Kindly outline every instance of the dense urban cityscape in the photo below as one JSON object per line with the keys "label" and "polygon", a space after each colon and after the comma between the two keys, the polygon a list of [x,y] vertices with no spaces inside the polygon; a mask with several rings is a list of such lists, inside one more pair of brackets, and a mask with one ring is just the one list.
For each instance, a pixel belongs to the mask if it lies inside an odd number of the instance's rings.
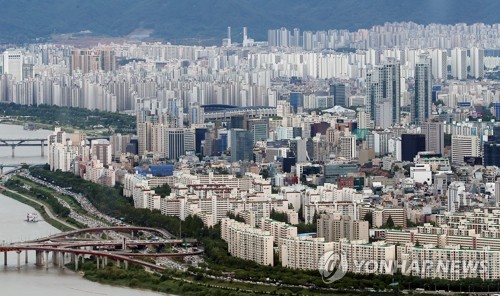
{"label": "dense urban cityscape", "polygon": [[[26,167],[4,175],[4,187],[22,194],[39,193],[34,186],[43,186],[72,197],[80,210],[69,210],[70,228],[105,227],[111,225],[153,227],[169,230],[168,237],[196,241],[182,260],[158,259],[152,263],[189,276],[287,288],[290,293],[344,293],[429,291],[442,293],[464,291],[497,292],[500,275],[500,24],[421,25],[402,21],[351,31],[347,30],[303,31],[298,28],[269,29],[267,41],[253,40],[249,28],[229,28],[220,46],[191,46],[157,42],[103,43],[85,48],[53,43],[41,43],[5,48],[0,59],[0,121],[25,125],[25,129],[52,128],[51,135],[40,140],[42,152],[47,144],[46,167]],[[339,256],[337,269],[352,279],[362,275],[380,276],[384,285],[344,286],[341,279],[328,281],[334,270],[324,275],[325,253]],[[62,123],[68,115],[56,112],[43,118],[29,111],[58,105],[60,112],[95,112],[81,117],[80,121],[97,120],[119,112],[112,124],[97,124],[84,129]],[[91,196],[100,190],[146,213],[143,224]],[[215,268],[223,260],[249,266],[252,271],[265,265],[264,281]],[[318,280],[285,284],[276,274],[288,271]],[[24,140],[12,144],[7,137],[0,140],[14,151]],[[395,275],[406,279],[406,286],[393,280]],[[158,290],[163,292],[191,294],[187,291]],[[122,234],[110,233],[111,238],[122,239]],[[407,278],[431,280],[416,283]],[[171,252],[181,252],[181,247],[173,247]]]}

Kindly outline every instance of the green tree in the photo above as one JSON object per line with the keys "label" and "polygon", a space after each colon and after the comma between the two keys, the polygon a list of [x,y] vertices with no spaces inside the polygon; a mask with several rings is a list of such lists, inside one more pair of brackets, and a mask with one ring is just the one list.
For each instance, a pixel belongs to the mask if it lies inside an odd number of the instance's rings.
{"label": "green tree", "polygon": [[390,214],[385,225],[385,228],[394,228],[395,225],[391,215]]}
{"label": "green tree", "polygon": [[165,183],[165,184],[154,189],[155,193],[160,195],[163,198],[170,195],[171,191],[171,189],[169,185]]}
{"label": "green tree", "polygon": [[374,212],[370,211],[366,213],[363,218],[364,221],[368,221],[369,223],[369,228],[372,228],[373,213]]}

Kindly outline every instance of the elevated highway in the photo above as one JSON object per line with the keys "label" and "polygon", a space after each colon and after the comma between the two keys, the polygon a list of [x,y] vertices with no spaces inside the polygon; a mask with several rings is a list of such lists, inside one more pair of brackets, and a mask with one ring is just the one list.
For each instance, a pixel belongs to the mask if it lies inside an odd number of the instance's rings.
{"label": "elevated highway", "polygon": [[[159,252],[138,252],[137,250],[141,248],[146,248],[151,246],[156,247],[181,245],[184,241],[175,239],[161,238],[153,240],[129,239],[124,238],[120,240],[110,239],[96,239],[91,237],[97,233],[105,233],[106,231],[121,232],[141,231],[147,233],[156,233],[163,236],[166,232],[154,228],[127,226],[115,226],[111,227],[91,228],[70,231],[34,240],[0,245],[0,252],[4,252],[4,265],[7,265],[7,252],[17,252],[17,267],[21,268],[21,254],[24,250],[27,264],[28,252],[33,250],[36,254],[36,265],[48,267],[49,257],[49,253],[52,253],[53,263],[62,267],[65,265],[65,259],[67,254],[71,254],[71,260],[75,265],[75,270],[78,270],[78,266],[80,259],[84,260],[84,256],[90,256],[96,259],[98,269],[107,266],[108,259],[116,261],[117,266],[121,266],[122,262],[127,269],[129,263],[136,264],[157,271],[164,271],[165,267],[141,260],[135,258],[182,257],[193,256],[202,254],[204,250],[198,249],[188,252],[165,253]],[[135,248],[134,252],[129,251],[130,248]]]}

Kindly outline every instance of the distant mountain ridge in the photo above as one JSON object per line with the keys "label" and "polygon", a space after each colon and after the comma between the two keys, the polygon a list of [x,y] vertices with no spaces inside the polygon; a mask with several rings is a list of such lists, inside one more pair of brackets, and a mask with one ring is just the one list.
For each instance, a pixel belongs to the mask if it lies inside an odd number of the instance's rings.
{"label": "distant mountain ridge", "polygon": [[500,0],[314,0],[130,0],[46,0],[42,1],[24,0],[0,0],[2,15],[0,19],[0,41],[20,43],[30,41],[38,37],[46,37],[54,33],[58,34],[89,30],[98,35],[117,36],[124,36],[139,28],[154,30],[153,36],[167,40],[189,38],[210,38],[221,39],[225,37],[227,25],[233,27],[233,39],[237,40],[241,39],[241,27],[248,26],[249,36],[258,40],[267,40],[267,29],[285,27],[291,29],[295,27],[305,30],[349,29],[367,28],[387,22],[412,21],[420,24],[437,23],[451,24],[463,22],[468,24],[482,22],[490,24],[500,22]]}

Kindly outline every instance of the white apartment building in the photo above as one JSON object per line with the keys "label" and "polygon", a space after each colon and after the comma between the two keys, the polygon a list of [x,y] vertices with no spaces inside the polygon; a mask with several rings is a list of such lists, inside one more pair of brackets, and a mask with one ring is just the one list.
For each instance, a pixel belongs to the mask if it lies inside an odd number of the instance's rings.
{"label": "white apartment building", "polygon": [[334,250],[334,242],[326,242],[324,238],[313,238],[309,236],[296,236],[298,237],[284,238],[280,239],[278,244],[279,246],[279,256],[282,266],[295,269],[312,270],[316,270],[321,256],[326,252]]}
{"label": "white apartment building", "polygon": [[346,257],[348,271],[355,273],[366,274],[392,274],[396,271],[391,264],[386,264],[396,261],[396,249],[395,245],[386,244],[384,241],[380,241],[372,243],[368,243],[362,240],[348,242],[347,240],[342,240],[338,242],[334,242],[334,250],[342,253],[342,255]]}
{"label": "white apartment building", "polygon": [[274,239],[270,232],[255,228],[249,225],[225,217],[221,222],[221,238],[228,243],[228,250],[231,255],[239,258],[256,262],[259,264],[273,266],[274,264],[274,254],[273,247]]}
{"label": "white apartment building", "polygon": [[58,143],[55,143],[48,146],[48,163],[52,171],[60,170],[66,172],[72,171],[72,167],[74,166],[75,159],[78,155],[78,151],[77,147]]}
{"label": "white apartment building", "polygon": [[274,241],[278,243],[280,242],[280,239],[285,238],[297,237],[297,227],[293,226],[290,225],[284,222],[282,222],[270,219],[262,219],[260,225],[260,229],[264,230],[265,231],[269,231],[274,238]]}
{"label": "white apartment building", "polygon": [[429,244],[428,245],[418,246],[407,245],[403,246],[398,246],[398,254],[401,254],[401,259],[403,263],[402,274],[426,278],[441,278],[451,280],[462,280],[468,278],[480,278],[484,280],[500,279],[500,251],[496,250],[492,250],[486,247],[481,249],[461,249],[460,246],[449,246],[442,248],[438,248],[433,245]]}
{"label": "white apartment building", "polygon": [[346,239],[350,241],[355,241],[362,240],[367,242],[369,238],[369,225],[368,221],[363,221],[355,220],[352,216],[342,215],[339,213],[332,213],[328,214],[322,214],[317,222],[317,233],[318,237],[324,237],[326,241],[338,241],[342,239]]}

